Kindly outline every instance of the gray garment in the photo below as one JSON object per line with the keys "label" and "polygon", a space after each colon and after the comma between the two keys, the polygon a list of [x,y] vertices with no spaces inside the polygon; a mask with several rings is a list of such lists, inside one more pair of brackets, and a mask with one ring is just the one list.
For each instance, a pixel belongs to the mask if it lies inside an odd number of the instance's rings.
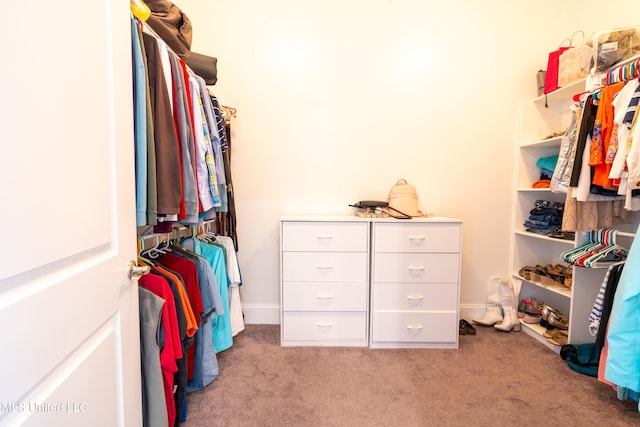
{"label": "gray garment", "polygon": [[192,131],[188,103],[188,98],[186,92],[188,87],[185,83],[182,66],[178,63],[178,59],[172,52],[168,52],[174,78],[174,100],[177,113],[178,128],[177,131],[181,148],[183,175],[183,189],[186,218],[180,221],[182,223],[186,225],[198,225],[198,194],[194,168],[194,137]]}
{"label": "gray garment", "polygon": [[561,141],[559,156],[550,184],[550,190],[555,193],[567,193],[570,184],[572,171],[574,162],[577,144],[577,134],[578,114],[575,109],[572,109],[572,114],[570,123]]}
{"label": "gray garment", "polygon": [[142,398],[143,426],[155,427],[160,426],[168,426],[168,419],[166,402],[164,392],[164,386],[160,361],[160,347],[161,315],[165,300],[142,287],[138,287],[139,301],[140,338],[141,352]]}

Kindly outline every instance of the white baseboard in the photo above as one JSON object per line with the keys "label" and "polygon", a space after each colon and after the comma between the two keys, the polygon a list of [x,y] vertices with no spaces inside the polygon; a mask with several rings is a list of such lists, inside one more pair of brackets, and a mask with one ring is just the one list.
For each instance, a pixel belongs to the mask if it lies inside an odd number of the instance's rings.
{"label": "white baseboard", "polygon": [[486,304],[469,304],[467,305],[460,305],[459,310],[459,315],[460,319],[464,319],[470,322],[472,318],[481,318],[484,316],[486,309]]}
{"label": "white baseboard", "polygon": [[243,304],[242,308],[244,316],[244,320],[245,324],[280,324],[280,306],[276,304]]}
{"label": "white baseboard", "polygon": [[[279,305],[273,304],[243,304],[242,308],[244,316],[244,320],[246,324],[280,324],[280,309]],[[460,306],[460,318],[465,319],[469,321],[473,318],[479,318],[484,315],[486,307],[484,304],[469,304]]]}

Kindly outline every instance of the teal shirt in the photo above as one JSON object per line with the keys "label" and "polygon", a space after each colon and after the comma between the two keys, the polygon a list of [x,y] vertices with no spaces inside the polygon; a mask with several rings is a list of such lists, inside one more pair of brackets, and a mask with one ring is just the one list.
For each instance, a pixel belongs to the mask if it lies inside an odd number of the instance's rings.
{"label": "teal shirt", "polygon": [[231,347],[233,342],[230,316],[228,287],[230,283],[226,270],[225,257],[224,249],[215,245],[206,243],[196,239],[189,239],[194,241],[194,252],[203,257],[209,262],[212,267],[219,288],[224,313],[217,313],[213,329],[212,339],[216,353],[223,351]]}

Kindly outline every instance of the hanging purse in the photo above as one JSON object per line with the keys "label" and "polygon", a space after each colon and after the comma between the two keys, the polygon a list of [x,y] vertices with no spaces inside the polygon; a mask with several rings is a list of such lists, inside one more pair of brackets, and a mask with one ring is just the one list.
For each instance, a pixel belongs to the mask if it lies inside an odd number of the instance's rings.
{"label": "hanging purse", "polygon": [[[407,183],[406,179],[401,179],[390,189],[388,200],[388,209],[392,211],[388,214],[397,218],[409,219],[413,217],[423,216],[418,207],[418,196],[415,187]],[[401,216],[394,215],[394,212],[401,215]]]}
{"label": "hanging purse", "polygon": [[[558,70],[558,87],[564,87],[577,80],[586,76],[588,73],[591,57],[591,50],[584,42],[584,32],[579,30],[571,36],[569,49],[565,50],[559,57]],[[573,42],[576,34],[582,34],[582,41],[578,43]]]}
{"label": "hanging purse", "polygon": [[[559,72],[559,65],[560,55],[570,48],[570,46],[561,46],[557,50],[549,53],[546,73],[545,80],[544,90],[544,94],[547,94],[559,88],[558,82]],[[562,44],[567,41],[571,44],[571,40],[567,39],[560,43]]]}

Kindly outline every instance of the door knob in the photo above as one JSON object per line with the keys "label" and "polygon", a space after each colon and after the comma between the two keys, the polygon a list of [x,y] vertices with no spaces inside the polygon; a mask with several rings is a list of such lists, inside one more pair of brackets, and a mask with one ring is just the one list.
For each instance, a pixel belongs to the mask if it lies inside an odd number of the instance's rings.
{"label": "door knob", "polygon": [[136,261],[130,261],[128,265],[128,275],[131,280],[137,281],[144,275],[150,273],[150,267],[146,265],[138,265]]}

